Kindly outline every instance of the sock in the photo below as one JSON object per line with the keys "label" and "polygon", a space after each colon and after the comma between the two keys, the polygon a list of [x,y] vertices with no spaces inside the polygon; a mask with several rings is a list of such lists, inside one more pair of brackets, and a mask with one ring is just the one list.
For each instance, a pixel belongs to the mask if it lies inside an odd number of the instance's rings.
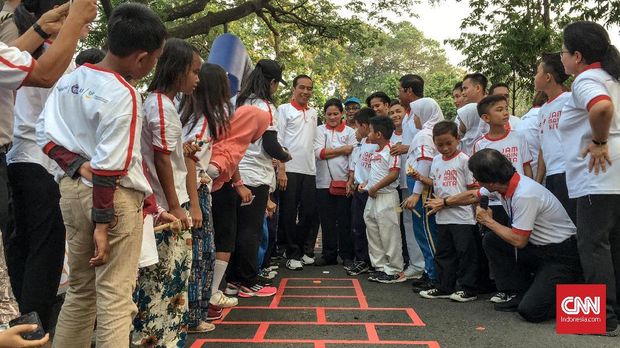
{"label": "sock", "polygon": [[215,263],[213,280],[212,287],[212,293],[214,293],[218,291],[220,287],[221,283],[226,271],[228,264],[228,262],[221,260],[216,260]]}

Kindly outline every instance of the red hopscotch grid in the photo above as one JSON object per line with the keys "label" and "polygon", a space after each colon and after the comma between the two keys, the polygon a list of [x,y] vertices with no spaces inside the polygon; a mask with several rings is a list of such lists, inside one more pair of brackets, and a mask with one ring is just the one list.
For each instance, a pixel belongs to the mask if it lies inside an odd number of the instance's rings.
{"label": "red hopscotch grid", "polygon": [[[376,326],[425,326],[425,324],[412,308],[369,308],[359,280],[347,278],[283,278],[280,283],[277,292],[269,306],[240,306],[224,309],[221,319],[212,322],[217,325],[259,325],[253,339],[228,339],[224,338],[204,339],[197,339],[190,348],[199,348],[208,343],[288,343],[313,344],[315,348],[325,348],[327,344],[355,345],[360,344],[387,345],[419,345],[431,348],[438,348],[439,344],[435,341],[384,341],[379,339]],[[357,326],[364,326],[368,340],[317,339],[266,339],[265,336],[270,327],[282,325]],[[293,310],[316,310],[316,322],[274,321],[227,321],[226,319],[232,310],[243,310],[246,309]],[[389,323],[381,322],[329,322],[325,311],[339,311],[395,311],[405,312],[412,322]],[[301,306],[279,307],[281,299],[286,297],[303,298],[356,298],[359,303],[359,308],[343,307],[319,307]],[[335,289],[350,288],[355,289],[356,296],[343,296],[291,295],[284,295],[286,287],[307,289],[320,288],[331,288]],[[328,281],[350,281],[353,286],[287,286],[289,280],[311,280],[315,282]]]}

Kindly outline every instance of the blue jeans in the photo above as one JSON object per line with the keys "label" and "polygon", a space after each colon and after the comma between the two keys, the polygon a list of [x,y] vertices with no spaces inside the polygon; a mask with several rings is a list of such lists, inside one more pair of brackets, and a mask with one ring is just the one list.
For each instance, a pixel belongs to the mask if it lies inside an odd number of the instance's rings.
{"label": "blue jeans", "polygon": [[[430,279],[434,281],[438,280],[434,259],[436,249],[435,244],[437,240],[437,228],[435,220],[435,215],[428,215],[427,210],[423,207],[424,203],[432,195],[432,190],[427,190],[425,189],[420,199],[414,209],[419,213],[421,217],[419,217],[412,213],[413,227],[415,237],[424,256],[425,266],[425,271]],[[407,177],[407,184],[409,193],[411,194],[415,185],[415,181],[412,177]]]}

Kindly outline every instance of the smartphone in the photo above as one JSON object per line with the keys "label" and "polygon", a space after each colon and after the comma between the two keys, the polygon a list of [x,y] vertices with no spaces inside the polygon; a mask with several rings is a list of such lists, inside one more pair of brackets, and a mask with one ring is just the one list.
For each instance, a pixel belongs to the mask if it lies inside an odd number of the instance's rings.
{"label": "smartphone", "polygon": [[246,206],[252,204],[253,201],[255,197],[255,195],[252,195],[250,201],[246,203],[242,202],[241,201],[240,206]]}
{"label": "smartphone", "polygon": [[40,319],[37,312],[31,312],[24,315],[9,322],[9,326],[12,327],[19,325],[30,325],[34,324],[37,325],[37,329],[35,331],[23,333],[21,335],[23,339],[28,340],[38,340],[42,339],[45,335]]}

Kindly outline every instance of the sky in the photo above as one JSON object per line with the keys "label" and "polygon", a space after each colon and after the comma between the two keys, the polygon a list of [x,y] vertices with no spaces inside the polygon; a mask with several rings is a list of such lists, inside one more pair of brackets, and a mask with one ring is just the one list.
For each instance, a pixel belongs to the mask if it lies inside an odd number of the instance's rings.
{"label": "sky", "polygon": [[[387,15],[391,20],[398,21],[409,21],[413,23],[415,27],[423,32],[425,36],[439,41],[446,51],[448,59],[452,65],[457,65],[464,60],[464,56],[459,51],[447,44],[444,44],[444,40],[449,39],[458,38],[460,31],[459,27],[462,20],[470,13],[468,1],[444,0],[438,5],[432,6],[425,0],[421,0],[420,4],[415,5],[414,10],[417,13],[418,17]],[[608,29],[612,42],[616,47],[620,48],[620,29],[617,25]],[[347,1],[342,0],[333,0],[335,3],[342,4]]]}

